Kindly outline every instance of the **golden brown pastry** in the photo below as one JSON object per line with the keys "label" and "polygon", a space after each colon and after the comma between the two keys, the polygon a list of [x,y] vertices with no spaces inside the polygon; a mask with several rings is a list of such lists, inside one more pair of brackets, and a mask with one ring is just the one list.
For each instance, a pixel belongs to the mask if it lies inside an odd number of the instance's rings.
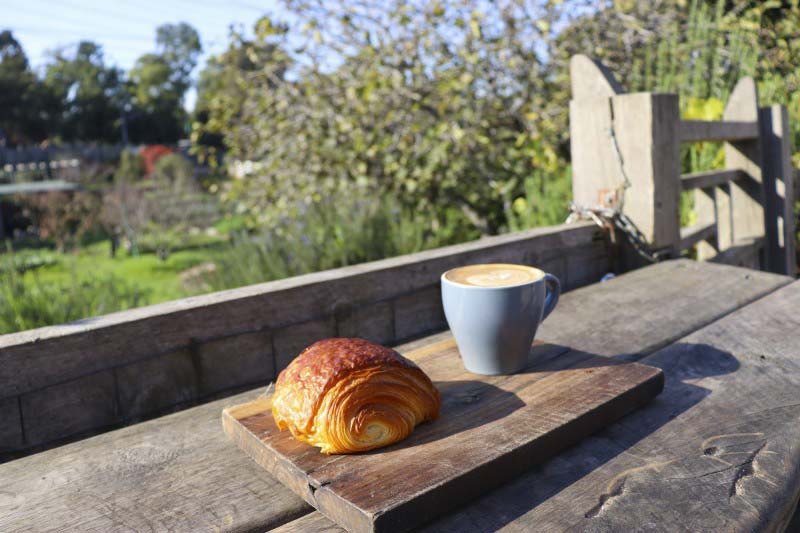
{"label": "golden brown pastry", "polygon": [[438,416],[441,400],[438,392],[426,374],[413,363],[393,350],[362,339],[333,338],[319,341],[308,347],[280,373],[272,400],[272,413],[279,429],[289,429],[295,438],[320,448],[322,453],[329,454],[355,453],[389,445],[407,437],[417,424],[434,419]]}

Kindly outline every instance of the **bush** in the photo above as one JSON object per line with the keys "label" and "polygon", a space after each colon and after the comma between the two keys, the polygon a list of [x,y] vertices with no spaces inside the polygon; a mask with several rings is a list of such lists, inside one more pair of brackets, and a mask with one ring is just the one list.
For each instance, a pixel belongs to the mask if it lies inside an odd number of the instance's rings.
{"label": "bush", "polygon": [[0,272],[0,335],[33,328],[65,323],[85,318],[144,305],[148,295],[134,284],[111,275],[99,279],[89,278],[79,278],[75,271],[72,275],[72,279],[66,283],[42,282],[36,273],[21,274],[18,268],[8,268]]}
{"label": "bush", "polygon": [[123,182],[128,183],[132,183],[140,180],[145,176],[145,170],[144,161],[140,155],[129,150],[123,150],[120,156],[120,161],[114,176],[115,181],[119,183]]}
{"label": "bush", "polygon": [[365,194],[352,194],[333,197],[300,211],[300,216],[295,220],[284,219],[273,229],[255,236],[241,234],[213,259],[217,268],[204,276],[210,290],[220,290],[400,255],[474,239],[481,235],[458,209],[442,209],[434,217],[432,212],[410,210],[389,196],[371,199]]}
{"label": "bush", "polygon": [[193,177],[193,164],[179,154],[170,153],[159,158],[155,164],[154,177],[158,180],[171,184],[176,189],[188,188]]}
{"label": "bush", "polygon": [[70,192],[53,191],[30,195],[17,195],[16,200],[22,207],[27,218],[31,220],[39,237],[48,240],[52,239],[57,249],[61,251],[79,244],[84,237],[98,229],[101,213],[101,202],[96,194],[89,192]]}

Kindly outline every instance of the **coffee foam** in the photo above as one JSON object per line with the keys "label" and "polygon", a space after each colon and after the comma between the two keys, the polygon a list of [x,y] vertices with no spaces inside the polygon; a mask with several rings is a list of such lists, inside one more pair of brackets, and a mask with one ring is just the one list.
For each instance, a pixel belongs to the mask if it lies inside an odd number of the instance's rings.
{"label": "coffee foam", "polygon": [[447,280],[464,285],[479,287],[502,287],[525,284],[538,280],[543,276],[542,272],[535,268],[522,265],[506,264],[482,264],[462,267],[450,270],[444,275]]}

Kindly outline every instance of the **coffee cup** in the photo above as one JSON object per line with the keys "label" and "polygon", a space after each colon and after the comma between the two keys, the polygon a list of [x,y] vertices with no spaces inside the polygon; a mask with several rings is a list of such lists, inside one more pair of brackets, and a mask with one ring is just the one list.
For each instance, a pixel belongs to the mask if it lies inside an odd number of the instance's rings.
{"label": "coffee cup", "polygon": [[479,264],[450,269],[441,276],[442,300],[446,319],[458,346],[465,368],[470,372],[487,375],[510,374],[518,372],[527,366],[530,349],[539,325],[555,308],[560,294],[560,283],[556,277],[531,266],[511,264]]}

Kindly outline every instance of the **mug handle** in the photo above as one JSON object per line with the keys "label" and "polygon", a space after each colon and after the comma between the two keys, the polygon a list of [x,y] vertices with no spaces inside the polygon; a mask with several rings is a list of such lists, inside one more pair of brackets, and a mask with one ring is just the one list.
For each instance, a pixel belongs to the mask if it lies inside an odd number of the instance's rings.
{"label": "mug handle", "polygon": [[561,290],[561,287],[558,278],[551,274],[547,273],[545,275],[546,293],[542,321],[552,312],[558,303]]}

